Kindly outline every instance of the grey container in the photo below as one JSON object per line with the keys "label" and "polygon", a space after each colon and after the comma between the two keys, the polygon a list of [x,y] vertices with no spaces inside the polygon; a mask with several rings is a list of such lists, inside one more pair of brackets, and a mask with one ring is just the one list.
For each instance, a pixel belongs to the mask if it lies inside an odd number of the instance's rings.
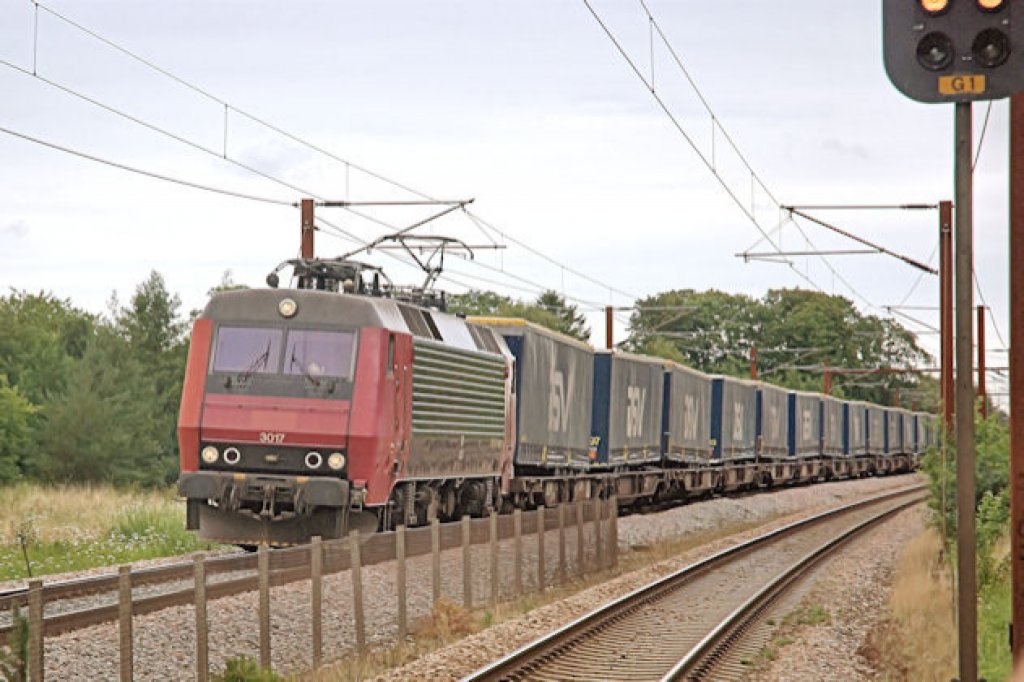
{"label": "grey container", "polygon": [[523,320],[511,318],[469,318],[472,323],[491,328],[503,337],[516,362],[515,371],[517,402],[517,437],[515,460],[516,465],[549,469],[569,467],[574,468],[589,468],[597,451],[591,447],[593,376],[593,349],[585,343]]}
{"label": "grey container", "polygon": [[662,428],[662,408],[664,389],[664,359],[606,351],[598,351],[594,358],[593,423],[591,445],[597,447],[596,466],[614,466],[658,463],[661,458]]}
{"label": "grey container", "polygon": [[713,448],[713,459],[720,461],[731,461],[753,459],[756,454],[756,397],[757,383],[731,377],[718,376],[712,378],[711,440]]}
{"label": "grey container", "polygon": [[845,452],[844,442],[845,440],[844,401],[831,396],[822,396],[822,453],[827,456],[843,456]]}
{"label": "grey container", "polygon": [[916,446],[915,414],[903,408],[900,412],[902,431],[902,448],[901,452],[905,454],[913,454],[917,451]]}
{"label": "grey container", "polygon": [[877,405],[869,404],[867,407],[867,454],[872,455],[885,455],[886,440],[885,436],[886,416],[885,409]]}
{"label": "grey container", "polygon": [[789,457],[788,433],[789,413],[789,389],[768,384],[760,383],[757,389],[757,426],[758,452],[760,457],[770,460]]}
{"label": "grey container", "polygon": [[821,398],[820,394],[802,392],[790,392],[789,442],[791,456],[815,456],[820,454],[822,433],[821,422]]}
{"label": "grey container", "polygon": [[898,454],[903,452],[902,433],[902,426],[900,418],[900,410],[896,408],[883,408],[885,415],[885,454]]}
{"label": "grey container", "polygon": [[663,430],[665,435],[664,454],[667,461],[675,463],[704,464],[710,459],[711,377],[691,368],[673,363],[667,363],[664,380]]}
{"label": "grey container", "polygon": [[866,414],[867,404],[860,401],[850,401],[845,404],[844,417],[844,428],[845,436],[844,455],[849,456],[861,456],[867,454],[867,431]]}

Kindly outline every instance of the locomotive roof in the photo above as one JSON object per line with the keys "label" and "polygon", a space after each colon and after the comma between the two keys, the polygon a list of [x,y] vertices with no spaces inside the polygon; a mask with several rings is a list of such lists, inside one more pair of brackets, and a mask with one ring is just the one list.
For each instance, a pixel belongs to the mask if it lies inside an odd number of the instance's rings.
{"label": "locomotive roof", "polygon": [[[282,323],[286,321],[278,311],[278,304],[285,299],[292,299],[297,305],[297,312],[289,322],[335,325],[353,328],[370,327],[381,328],[442,342],[446,345],[466,350],[491,352],[480,347],[469,330],[466,321],[455,316],[383,298],[315,290],[262,288],[233,290],[215,294],[210,300],[200,317],[223,321],[266,323]],[[504,354],[503,343],[497,338],[498,354]],[[413,330],[409,324],[417,324]]]}

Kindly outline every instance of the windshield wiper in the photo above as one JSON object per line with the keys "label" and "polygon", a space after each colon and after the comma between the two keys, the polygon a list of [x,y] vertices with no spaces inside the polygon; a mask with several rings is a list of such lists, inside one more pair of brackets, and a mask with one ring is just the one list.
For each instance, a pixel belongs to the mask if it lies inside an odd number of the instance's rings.
{"label": "windshield wiper", "polygon": [[312,383],[315,387],[319,388],[320,382],[309,370],[309,366],[305,364],[296,357],[295,348],[293,345],[291,352],[289,369],[297,365],[299,366],[302,371],[304,377]]}
{"label": "windshield wiper", "polygon": [[240,385],[246,383],[255,372],[265,368],[269,360],[271,345],[269,339],[266,349],[249,364],[247,368],[237,375],[236,380]]}

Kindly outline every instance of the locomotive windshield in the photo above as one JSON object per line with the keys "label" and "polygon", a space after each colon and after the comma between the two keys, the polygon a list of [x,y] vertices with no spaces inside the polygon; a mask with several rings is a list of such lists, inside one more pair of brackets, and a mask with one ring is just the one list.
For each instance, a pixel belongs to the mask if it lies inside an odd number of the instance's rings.
{"label": "locomotive windshield", "polygon": [[213,372],[273,373],[277,371],[283,330],[266,328],[220,327],[214,351]]}
{"label": "locomotive windshield", "polygon": [[350,332],[291,330],[288,335],[285,358],[284,373],[303,375],[311,378],[326,377],[347,379],[351,378],[355,343],[355,335]]}
{"label": "locomotive windshield", "polygon": [[348,380],[352,378],[355,353],[356,339],[354,332],[223,326],[218,331],[213,351],[212,372],[239,373],[244,378],[254,374],[278,374],[303,376],[315,382],[319,377]]}

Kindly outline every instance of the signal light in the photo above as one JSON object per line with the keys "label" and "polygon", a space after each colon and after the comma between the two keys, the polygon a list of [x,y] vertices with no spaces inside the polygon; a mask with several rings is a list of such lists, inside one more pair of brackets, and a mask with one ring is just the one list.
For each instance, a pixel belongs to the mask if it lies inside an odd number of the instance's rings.
{"label": "signal light", "polygon": [[977,0],[978,7],[987,12],[994,12],[1000,10],[1006,4],[1005,0]]}
{"label": "signal light", "polygon": [[978,33],[972,45],[972,52],[977,63],[986,68],[992,68],[1000,66],[1008,59],[1010,52],[1010,45],[1009,40],[1005,33],[997,29],[990,28]]}
{"label": "signal light", "polygon": [[933,32],[924,36],[918,44],[917,49],[917,58],[920,64],[925,68],[932,71],[939,71],[945,69],[952,63],[954,56],[954,50],[952,42],[948,36],[940,32]]}
{"label": "signal light", "polygon": [[920,102],[962,102],[999,99],[1024,92],[1024,0],[882,0],[883,48],[885,69],[894,86],[905,95]]}
{"label": "signal light", "polygon": [[[949,7],[949,0],[920,0],[920,5],[923,11],[932,15],[937,15],[946,11]],[[987,0],[991,2],[998,0]],[[983,2],[985,0],[979,0],[979,2]]]}

